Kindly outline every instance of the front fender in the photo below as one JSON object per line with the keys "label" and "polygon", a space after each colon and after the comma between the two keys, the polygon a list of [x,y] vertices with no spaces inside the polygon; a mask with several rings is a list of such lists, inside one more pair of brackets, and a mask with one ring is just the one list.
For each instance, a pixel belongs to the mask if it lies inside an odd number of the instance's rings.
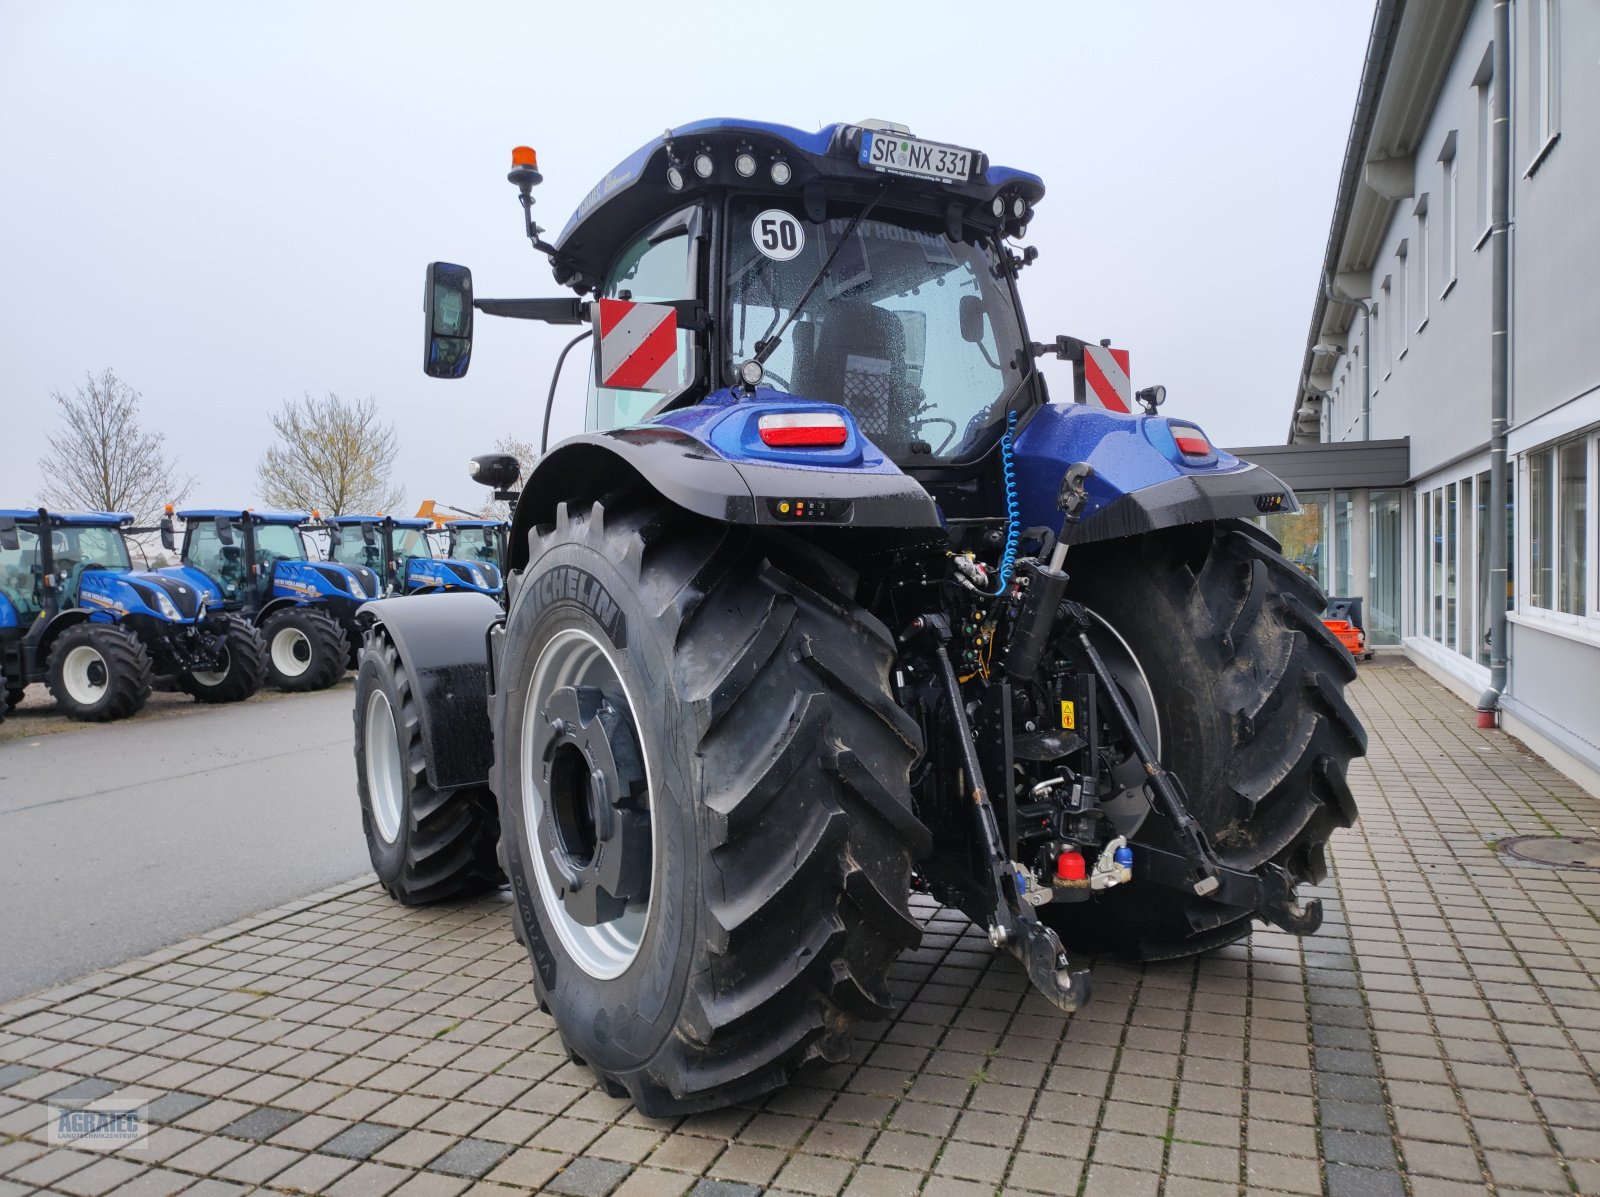
{"label": "front fender", "polygon": [[431,596],[424,602],[391,597],[366,603],[358,611],[362,622],[379,627],[391,639],[409,675],[417,699],[429,784],[440,789],[486,782],[494,751],[488,713],[488,630],[504,613],[496,600],[471,591],[450,591]]}
{"label": "front fender", "polygon": [[[1022,527],[1049,527],[1071,545],[1131,536],[1167,527],[1233,517],[1254,518],[1266,513],[1298,511],[1292,490],[1269,471],[1215,449],[1207,460],[1189,461],[1177,449],[1168,418],[1114,413],[1082,405],[1050,404],[1039,410],[1017,435],[1014,450]],[[1078,462],[1086,462],[1094,469],[1085,484],[1088,501],[1081,519],[1062,531],[1063,517],[1056,503],[1066,467]]]}

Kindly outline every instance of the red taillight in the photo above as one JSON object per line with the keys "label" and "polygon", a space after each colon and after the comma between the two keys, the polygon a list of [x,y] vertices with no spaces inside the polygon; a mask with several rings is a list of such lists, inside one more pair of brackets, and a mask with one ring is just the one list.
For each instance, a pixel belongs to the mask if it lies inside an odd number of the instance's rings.
{"label": "red taillight", "polygon": [[758,423],[758,432],[762,442],[769,447],[838,447],[844,445],[848,437],[848,429],[842,417],[835,413],[821,412],[817,413],[787,413],[761,416]]}
{"label": "red taillight", "polygon": [[1179,452],[1186,456],[1205,457],[1212,455],[1212,447],[1204,434],[1195,429],[1185,430],[1174,429],[1174,441]]}

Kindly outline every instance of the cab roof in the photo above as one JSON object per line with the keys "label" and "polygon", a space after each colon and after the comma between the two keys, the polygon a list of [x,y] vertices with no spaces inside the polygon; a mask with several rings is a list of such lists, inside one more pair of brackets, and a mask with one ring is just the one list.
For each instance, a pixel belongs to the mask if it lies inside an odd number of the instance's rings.
{"label": "cab roof", "polygon": [[[652,139],[613,168],[584,198],[555,242],[552,264],[557,283],[583,292],[594,289],[627,237],[681,209],[707,191],[723,187],[804,202],[812,219],[823,220],[827,199],[868,198],[886,188],[889,205],[944,215],[949,225],[1021,231],[1010,215],[994,216],[990,206],[997,197],[1023,199],[1030,210],[1044,195],[1044,181],[1035,174],[990,164],[987,155],[970,146],[976,158],[964,183],[880,173],[858,162],[863,132],[886,132],[948,146],[944,141],[873,124],[834,123],[812,132],[767,122],[721,116],[685,124]],[[749,179],[736,174],[733,161],[742,149],[754,153],[759,167]],[[791,176],[783,185],[771,181],[770,166],[780,158],[789,165]],[[690,163],[703,150],[713,162],[711,177],[701,178]],[[678,162],[685,184],[676,191],[668,183],[668,167]]]}
{"label": "cab roof", "polygon": [[[85,526],[122,527],[132,524],[135,518],[132,514],[115,512],[61,512],[47,511],[47,518],[52,525],[65,526]],[[8,518],[17,523],[37,523],[39,519],[39,508],[27,509],[0,509],[0,518]]]}
{"label": "cab roof", "polygon": [[404,518],[372,514],[370,515],[340,515],[328,517],[325,522],[341,526],[390,523],[395,527],[410,529],[424,529],[433,527],[433,521],[421,518]]}
{"label": "cab roof", "polygon": [[294,511],[265,511],[246,509],[187,509],[176,513],[185,520],[201,520],[225,517],[234,521],[248,521],[259,524],[281,524],[298,525],[310,521],[309,513]]}
{"label": "cab roof", "polygon": [[507,522],[502,520],[462,518],[447,520],[441,527],[448,528],[472,528],[501,527],[506,526]]}

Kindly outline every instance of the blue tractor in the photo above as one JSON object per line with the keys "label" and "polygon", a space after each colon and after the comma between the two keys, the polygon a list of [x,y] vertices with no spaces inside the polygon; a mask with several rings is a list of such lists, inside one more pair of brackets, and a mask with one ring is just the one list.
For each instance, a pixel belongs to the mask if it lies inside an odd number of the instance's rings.
{"label": "blue tractor", "polygon": [[436,558],[430,534],[436,527],[431,519],[358,514],[331,516],[326,521],[329,558],[371,570],[380,578],[384,596],[410,595],[451,591],[468,591],[498,597],[502,587],[501,567],[493,560],[475,556],[472,560]]}
{"label": "blue tractor", "polygon": [[[670,129],[608,172],[552,242],[533,221],[534,152],[515,150],[512,171],[530,241],[548,259],[565,298],[480,299],[467,268],[435,262],[426,271],[424,371],[441,379],[467,374],[475,313],[577,326],[592,343],[584,430],[543,452],[520,493],[507,542],[507,609],[477,593],[374,605],[356,687],[355,754],[363,819],[376,874],[400,902],[426,902],[506,881],[539,1002],[553,1014],[569,1054],[648,1115],[669,1116],[760,1098],[809,1060],[844,1060],[853,1024],[893,1010],[892,962],[922,935],[908,898],[919,891],[965,913],[1063,1011],[1088,1001],[1091,981],[1078,952],[1151,960],[1187,956],[1245,939],[1257,920],[1304,936],[1322,916],[1295,888],[1324,879],[1324,843],[1357,816],[1345,770],[1366,737],[1343,694],[1355,665],[1318,618],[1325,598],[1256,523],[1263,514],[1298,509],[1280,479],[1217,448],[1192,420],[1160,416],[1161,388],[1141,392],[1143,412],[1110,412],[1080,401],[1088,342],[1065,335],[1034,341],[1024,320],[1020,277],[1038,255],[1021,242],[1046,189],[1039,177],[878,121],[811,131],[722,118]],[[495,454],[474,463],[480,483],[514,486],[518,462]],[[1058,402],[1038,363],[1049,355],[1071,367]]]}
{"label": "blue tractor", "polygon": [[464,517],[446,520],[441,529],[446,538],[445,558],[460,562],[492,565],[497,574],[503,574],[506,552],[506,537],[509,526],[506,521]]}
{"label": "blue tractor", "polygon": [[125,539],[134,517],[119,513],[62,513],[39,510],[0,510],[0,632],[6,705],[15,705],[30,682],[45,681],[60,708],[78,720],[105,721],[131,716],[145,704],[156,676],[170,677],[175,685],[201,702],[237,702],[254,694],[261,684],[264,647],[251,625],[224,612],[221,593],[203,575],[191,570],[135,571]]}
{"label": "blue tractor", "polygon": [[[182,559],[185,567],[205,574],[221,592],[224,607],[258,627],[266,646],[266,683],[294,693],[331,687],[352,666],[363,633],[356,616],[361,607],[379,593],[378,574],[358,566],[309,560],[300,528],[312,518],[306,513],[229,509],[189,509],[178,513],[183,522]],[[170,515],[161,528],[168,549],[175,544]]]}

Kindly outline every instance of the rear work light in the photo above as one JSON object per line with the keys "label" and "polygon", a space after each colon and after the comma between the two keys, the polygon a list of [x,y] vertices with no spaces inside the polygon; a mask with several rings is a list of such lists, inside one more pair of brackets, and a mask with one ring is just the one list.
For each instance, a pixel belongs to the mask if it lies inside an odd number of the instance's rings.
{"label": "rear work light", "polygon": [[795,412],[760,416],[757,430],[762,442],[769,447],[803,448],[835,448],[844,445],[848,437],[848,428],[842,416],[830,412],[808,413]]}

